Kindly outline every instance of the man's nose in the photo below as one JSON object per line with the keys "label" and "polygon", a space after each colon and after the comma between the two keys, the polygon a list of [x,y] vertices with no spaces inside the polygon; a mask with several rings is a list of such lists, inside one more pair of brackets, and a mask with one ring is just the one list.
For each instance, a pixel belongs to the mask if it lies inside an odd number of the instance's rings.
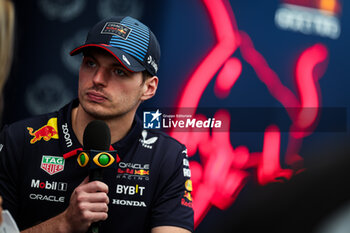
{"label": "man's nose", "polygon": [[99,68],[96,72],[93,78],[93,83],[98,86],[106,86],[108,79],[107,74],[108,76],[106,69],[102,68]]}

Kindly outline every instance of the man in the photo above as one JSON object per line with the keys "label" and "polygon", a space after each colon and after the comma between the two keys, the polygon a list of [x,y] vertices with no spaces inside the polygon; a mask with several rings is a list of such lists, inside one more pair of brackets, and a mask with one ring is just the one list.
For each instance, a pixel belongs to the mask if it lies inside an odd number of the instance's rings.
{"label": "man", "polygon": [[[135,115],[137,109],[141,102],[154,96],[158,83],[157,73],[160,55],[160,49],[156,38],[146,25],[130,17],[113,17],[97,23],[90,31],[85,44],[72,51],[71,56],[83,52],[83,59],[79,74],[78,100],[73,101],[57,112],[48,114],[5,127],[1,135],[0,142],[3,146],[0,156],[0,193],[4,199],[4,208],[9,209],[23,232],[87,232],[92,223],[101,221],[100,232],[150,232],[154,233],[189,232],[193,230],[193,211],[191,207],[191,193],[192,187],[188,171],[186,150],[183,145],[161,132],[143,130],[141,122]],[[77,161],[77,151],[82,148],[84,130],[88,123],[97,119],[105,121],[111,130],[112,148],[118,151],[117,168],[105,169],[103,182],[97,181],[88,182],[89,171],[88,166],[83,167]]]}

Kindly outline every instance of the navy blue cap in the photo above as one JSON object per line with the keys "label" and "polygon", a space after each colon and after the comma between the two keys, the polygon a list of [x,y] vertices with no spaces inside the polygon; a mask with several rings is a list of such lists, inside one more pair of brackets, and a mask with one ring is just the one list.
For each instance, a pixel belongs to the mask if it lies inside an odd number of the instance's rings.
{"label": "navy blue cap", "polygon": [[89,32],[86,40],[84,44],[76,48],[70,52],[71,57],[83,51],[84,48],[89,47],[99,47],[109,52],[128,70],[134,72],[138,72],[146,70],[152,75],[156,75],[159,66],[160,56],[160,46],[155,36],[149,28],[139,21],[129,16],[124,17],[113,17],[105,19],[97,23]]}

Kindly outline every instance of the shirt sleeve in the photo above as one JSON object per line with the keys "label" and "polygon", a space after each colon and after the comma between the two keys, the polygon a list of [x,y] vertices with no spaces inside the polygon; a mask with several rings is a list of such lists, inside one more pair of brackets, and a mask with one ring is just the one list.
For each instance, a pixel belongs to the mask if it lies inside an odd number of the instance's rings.
{"label": "shirt sleeve", "polygon": [[161,166],[160,180],[157,187],[160,189],[159,194],[156,199],[152,211],[152,223],[151,227],[162,226],[175,226],[187,229],[192,232],[194,227],[191,191],[192,191],[192,183],[190,179],[191,174],[188,161],[186,148],[183,146],[181,151],[177,155],[170,157],[171,149],[168,148],[165,158]]}
{"label": "shirt sleeve", "polygon": [[19,170],[20,170],[18,158],[15,150],[18,150],[21,146],[16,144],[10,137],[9,132],[10,132],[9,127],[5,126],[0,135],[0,194],[3,199],[3,209],[9,210],[11,214],[17,220],[18,216],[19,198],[18,198]]}

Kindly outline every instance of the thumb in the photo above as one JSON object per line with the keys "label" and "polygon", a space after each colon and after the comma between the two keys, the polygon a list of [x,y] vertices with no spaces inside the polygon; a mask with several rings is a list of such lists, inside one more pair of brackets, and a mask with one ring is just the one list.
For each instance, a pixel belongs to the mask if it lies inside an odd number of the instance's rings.
{"label": "thumb", "polygon": [[79,186],[89,183],[89,176],[87,176],[80,184]]}

